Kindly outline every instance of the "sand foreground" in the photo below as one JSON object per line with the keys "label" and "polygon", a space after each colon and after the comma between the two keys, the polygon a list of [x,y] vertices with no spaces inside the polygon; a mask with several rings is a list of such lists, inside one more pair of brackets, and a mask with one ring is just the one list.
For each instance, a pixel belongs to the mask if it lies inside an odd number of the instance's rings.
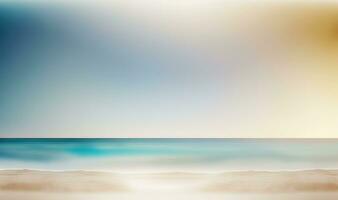
{"label": "sand foreground", "polygon": [[204,199],[213,200],[223,199],[234,200],[282,200],[286,199],[293,200],[315,200],[324,199],[329,200],[338,199],[338,170],[317,170],[295,171],[281,171],[277,172],[255,171],[232,172],[216,173],[154,173],[132,174],[123,174],[104,172],[72,171],[58,172],[26,170],[2,170],[0,173],[0,199],[13,200],[17,200],[21,199],[32,200],[49,199],[80,200],[95,199],[102,200],[145,199],[149,200],[156,199],[200,200]]}

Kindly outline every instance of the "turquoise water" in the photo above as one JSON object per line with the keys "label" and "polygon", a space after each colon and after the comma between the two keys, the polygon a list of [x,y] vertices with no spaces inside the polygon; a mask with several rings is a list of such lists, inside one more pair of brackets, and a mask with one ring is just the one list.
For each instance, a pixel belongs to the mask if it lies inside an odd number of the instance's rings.
{"label": "turquoise water", "polygon": [[187,169],[239,170],[244,169],[260,169],[264,170],[285,169],[324,168],[336,168],[338,165],[338,140],[334,139],[329,140],[319,139],[0,139],[0,168],[31,168],[54,169],[69,169],[73,168],[80,169],[113,169],[117,166],[120,168],[128,168],[132,164],[134,169],[155,168],[160,168],[180,170]]}

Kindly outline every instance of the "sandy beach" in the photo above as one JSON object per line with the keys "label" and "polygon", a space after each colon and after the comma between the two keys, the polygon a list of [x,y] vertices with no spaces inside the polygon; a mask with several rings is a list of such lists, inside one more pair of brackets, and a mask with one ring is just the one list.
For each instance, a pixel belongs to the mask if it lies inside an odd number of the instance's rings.
{"label": "sandy beach", "polygon": [[338,197],[338,193],[299,193],[265,194],[217,194],[195,193],[188,194],[186,193],[153,192],[151,193],[147,192],[141,193],[121,193],[117,194],[105,193],[76,193],[72,194],[56,193],[26,193],[0,192],[0,199],[13,200],[20,200],[24,199],[29,200],[61,200],[59,199],[68,200],[93,200],[91,199],[100,200],[138,200],[142,199],[153,200],[157,199],[166,200],[218,200],[222,199],[231,200],[295,200],[336,200]]}
{"label": "sandy beach", "polygon": [[191,199],[199,200],[206,199],[212,200],[223,199],[236,200],[238,199],[257,200],[271,199],[276,200],[288,199],[295,200],[312,200],[323,199],[332,200],[338,198],[338,170],[316,170],[294,171],[250,171],[215,173],[139,173],[137,174],[84,171],[45,171],[23,170],[2,170],[0,173],[0,199],[17,200],[22,199],[33,200],[52,199],[79,200],[96,199],[100,200],[113,199]]}

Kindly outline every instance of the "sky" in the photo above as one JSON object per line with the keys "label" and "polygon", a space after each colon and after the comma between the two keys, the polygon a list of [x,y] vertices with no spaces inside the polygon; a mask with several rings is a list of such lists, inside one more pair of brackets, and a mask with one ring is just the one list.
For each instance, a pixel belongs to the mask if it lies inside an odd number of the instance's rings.
{"label": "sky", "polygon": [[0,139],[0,169],[27,169],[50,170],[103,170],[121,173],[158,172],[222,172],[232,170],[286,170],[329,169],[338,168],[338,140],[334,139],[223,139],[109,139],[57,139]]}
{"label": "sky", "polygon": [[338,5],[326,3],[309,4],[303,3],[237,3],[233,1],[211,0],[177,0],[165,1],[144,0],[138,1],[127,0],[123,1],[93,1],[56,2],[52,1],[31,3],[5,2],[0,3],[0,137],[192,137],[306,137],[336,137],[338,125],[337,41]]}

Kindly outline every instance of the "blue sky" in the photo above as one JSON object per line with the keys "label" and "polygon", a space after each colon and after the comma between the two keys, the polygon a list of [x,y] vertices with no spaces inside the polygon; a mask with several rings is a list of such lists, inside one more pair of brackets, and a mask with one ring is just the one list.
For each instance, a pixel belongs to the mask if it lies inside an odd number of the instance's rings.
{"label": "blue sky", "polygon": [[93,22],[89,22],[85,14],[86,8],[79,7],[43,4],[23,4],[4,4],[0,5],[2,20],[0,26],[4,32],[0,37],[2,47],[0,71],[1,81],[0,115],[1,135],[6,137],[11,136],[30,137],[39,136],[59,136],[71,134],[75,136],[81,136],[95,134],[102,134],[106,136],[133,133],[150,133],[162,127],[164,132],[169,132],[169,125],[175,129],[185,121],[190,124],[195,122],[196,118],[205,118],[201,115],[213,110],[211,104],[219,102],[219,93],[209,87],[218,87],[216,82],[205,76],[204,71],[194,70],[191,65],[201,69],[201,60],[196,57],[189,46],[185,46],[176,42],[170,41],[155,30],[150,32],[143,27],[128,20],[128,16],[117,12],[112,12],[111,16],[100,23],[108,23],[106,28],[101,26],[95,17]]}
{"label": "blue sky", "polygon": [[0,169],[18,168],[60,170],[80,169],[85,170],[105,170],[129,172],[138,171],[210,171],[243,170],[288,170],[320,168],[338,168],[338,141],[333,139],[331,140],[319,139],[282,139],[278,140],[268,139],[0,139]]}

